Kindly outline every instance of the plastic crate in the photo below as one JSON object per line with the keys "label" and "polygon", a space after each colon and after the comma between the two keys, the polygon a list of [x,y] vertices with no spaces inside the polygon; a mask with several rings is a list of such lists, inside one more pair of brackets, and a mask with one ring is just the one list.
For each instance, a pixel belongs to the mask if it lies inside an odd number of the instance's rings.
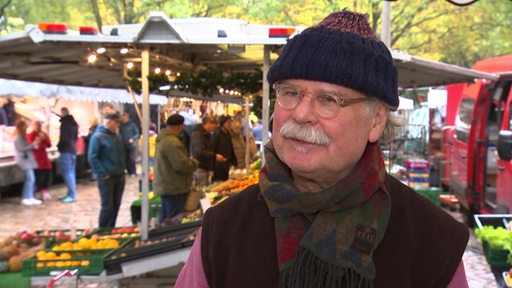
{"label": "plastic crate", "polygon": [[437,205],[439,205],[441,204],[439,198],[439,197],[441,190],[442,189],[434,187],[432,188],[427,188],[421,187],[414,190],[423,196],[427,198]]}
{"label": "plastic crate", "polygon": [[83,237],[91,238],[94,234],[99,236],[98,240],[108,238],[118,240],[121,246],[123,244],[127,241],[132,238],[140,238],[140,229],[136,226],[128,226],[124,227],[115,227],[101,228],[97,228],[93,230],[88,234]]}
{"label": "plastic crate", "polygon": [[488,264],[494,267],[501,267],[510,266],[507,262],[508,254],[509,256],[510,251],[505,249],[498,249],[490,247],[490,246],[487,242],[483,242],[482,245],[485,257],[486,257]]}
{"label": "plastic crate", "polygon": [[49,275],[55,272],[66,270],[78,269],[79,274],[86,275],[99,275],[104,269],[104,261],[106,257],[121,249],[136,238],[121,238],[116,240],[119,242],[119,247],[115,248],[93,249],[67,250],[48,250],[44,252],[48,252],[53,251],[58,257],[64,253],[71,255],[71,259],[58,259],[38,260],[37,255],[22,261],[22,274],[25,276],[40,276]]}
{"label": "plastic crate", "polygon": [[[153,191],[153,181],[150,180],[149,183],[149,190],[147,191]],[[138,191],[141,192],[142,192],[142,180],[139,180]]]}
{"label": "plastic crate", "polygon": [[[50,275],[57,271],[62,271],[68,269],[78,269],[79,274],[86,275],[99,275],[104,269],[104,257],[108,254],[94,253],[86,255],[78,255],[84,251],[75,251],[73,252],[68,252],[72,255],[71,259],[38,260],[36,256],[23,260],[22,265],[22,275],[27,277],[34,276],[43,276]],[[112,250],[107,251],[112,253]]]}
{"label": "plastic crate", "polygon": [[475,224],[476,224],[478,228],[482,228],[485,226],[502,227],[507,229],[508,230],[512,230],[510,226],[509,228],[508,222],[512,221],[512,214],[476,214],[478,215],[474,215]]}
{"label": "plastic crate", "polygon": [[[71,241],[74,237],[75,239],[84,235],[84,229],[77,229],[72,233],[71,229],[59,229],[55,230],[37,230],[31,234],[33,235],[30,241],[19,241],[22,243],[26,244],[30,246],[36,246],[44,242],[45,248],[49,248],[57,243],[61,243],[67,241]],[[59,232],[64,234],[64,238],[57,239],[56,236]]]}
{"label": "plastic crate", "polygon": [[429,171],[430,165],[429,161],[422,159],[409,159],[404,162],[405,165],[408,170],[415,169],[421,170],[424,171]]}

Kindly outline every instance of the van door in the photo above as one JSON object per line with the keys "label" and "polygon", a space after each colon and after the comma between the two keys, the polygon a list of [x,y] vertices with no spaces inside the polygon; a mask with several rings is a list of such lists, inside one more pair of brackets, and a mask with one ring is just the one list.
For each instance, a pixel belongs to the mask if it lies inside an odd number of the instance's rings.
{"label": "van door", "polygon": [[498,172],[497,155],[497,144],[499,131],[502,126],[504,113],[507,106],[507,101],[510,90],[510,83],[502,81],[492,84],[492,91],[489,98],[490,102],[488,106],[487,120],[485,130],[482,130],[480,135],[482,140],[481,150],[478,151],[479,158],[477,168],[479,173],[475,182],[479,191],[483,191],[483,203],[486,210],[492,213],[507,213],[509,209],[502,209],[504,208],[497,196],[497,176]]}
{"label": "van door", "polygon": [[[498,155],[497,160],[497,185],[496,183],[497,197],[498,201],[502,204],[509,210],[504,213],[510,213],[512,206],[512,160],[501,159]],[[502,81],[503,93],[505,95],[504,100],[505,104],[503,116],[503,120],[501,124],[501,130],[512,131],[512,93],[510,90],[511,84],[511,80]]]}
{"label": "van door", "polygon": [[479,124],[475,120],[475,114],[479,112],[475,107],[477,102],[484,90],[484,86],[481,79],[475,83],[466,85],[463,90],[454,123],[454,130],[451,143],[450,160],[451,169],[450,182],[451,189],[468,215],[470,215],[474,201],[480,202],[479,196],[469,192],[472,188],[470,182],[473,175],[473,171],[475,139],[474,124]]}
{"label": "van door", "polygon": [[468,145],[469,135],[471,127],[471,120],[475,103],[475,99],[471,98],[462,98],[459,106],[458,113],[455,120],[455,130],[453,134],[452,149],[450,154],[451,158],[451,173],[450,182],[452,190],[462,204],[467,207],[468,206],[467,202],[466,191],[467,185]]}

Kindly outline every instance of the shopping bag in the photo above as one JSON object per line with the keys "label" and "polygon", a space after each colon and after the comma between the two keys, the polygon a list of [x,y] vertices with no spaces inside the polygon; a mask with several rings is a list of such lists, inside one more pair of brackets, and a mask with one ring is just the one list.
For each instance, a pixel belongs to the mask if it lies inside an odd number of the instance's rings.
{"label": "shopping bag", "polygon": [[184,211],[189,212],[196,211],[199,207],[199,203],[202,196],[202,192],[198,189],[192,188],[189,193],[186,200],[184,207]]}

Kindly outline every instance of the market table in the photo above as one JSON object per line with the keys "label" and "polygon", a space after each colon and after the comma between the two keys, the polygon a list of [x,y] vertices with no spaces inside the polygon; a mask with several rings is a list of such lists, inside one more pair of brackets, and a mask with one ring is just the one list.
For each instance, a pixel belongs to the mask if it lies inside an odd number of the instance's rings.
{"label": "market table", "polygon": [[139,242],[135,239],[122,247],[110,253],[104,257],[99,275],[80,275],[72,274],[68,276],[60,277],[63,273],[63,269],[51,272],[51,275],[35,276],[30,277],[32,286],[45,285],[56,275],[60,279],[55,282],[68,287],[90,283],[103,284],[116,287],[123,287],[126,283],[141,282],[142,287],[161,287],[162,283],[168,284],[175,281],[182,267],[188,258],[197,232],[202,224],[202,220],[197,220],[192,222],[164,225],[150,231],[150,240]]}

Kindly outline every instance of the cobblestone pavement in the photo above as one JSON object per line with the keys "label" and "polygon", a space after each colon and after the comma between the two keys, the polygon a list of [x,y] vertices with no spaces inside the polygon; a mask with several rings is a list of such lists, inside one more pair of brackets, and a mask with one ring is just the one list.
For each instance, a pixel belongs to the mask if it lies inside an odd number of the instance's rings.
{"label": "cobblestone pavement", "polygon": [[[68,229],[72,227],[85,229],[97,226],[100,205],[99,194],[96,183],[87,179],[80,179],[77,184],[78,200],[74,203],[66,204],[59,202],[58,198],[66,193],[65,186],[58,184],[52,186],[51,191],[52,199],[38,206],[21,206],[19,195],[4,197],[0,199],[0,239],[24,230],[30,231],[44,229]],[[471,230],[471,236],[463,259],[469,284],[473,288],[492,288],[499,287],[482,252],[482,247],[476,240],[474,232]],[[117,221],[117,226],[131,226],[130,204],[138,197],[138,178],[126,177],[127,181],[120,212]],[[461,219],[459,212],[451,212],[446,210],[457,219]]]}

